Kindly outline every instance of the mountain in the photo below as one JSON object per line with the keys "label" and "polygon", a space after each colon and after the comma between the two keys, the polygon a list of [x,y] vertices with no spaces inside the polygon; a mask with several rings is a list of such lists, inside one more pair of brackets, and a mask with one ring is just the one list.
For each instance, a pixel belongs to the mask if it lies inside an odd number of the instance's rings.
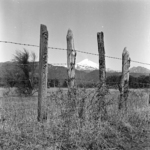
{"label": "mountain", "polygon": [[139,66],[137,67],[133,67],[130,69],[130,73],[139,73],[142,74],[140,73],[145,74],[150,74],[150,70],[146,68]]}
{"label": "mountain", "polygon": [[[99,70],[99,65],[96,63],[88,59],[85,59],[81,61],[82,62],[77,63],[75,67],[76,67],[77,70],[83,70],[87,72],[94,71],[95,70]],[[106,72],[117,72],[109,68],[106,68]]]}
{"label": "mountain", "polygon": [[0,78],[5,77],[5,75],[6,75],[8,71],[12,73],[17,70],[15,68],[14,62],[6,61],[8,62],[0,62]]}
{"label": "mountain", "polygon": [[[94,70],[98,70],[99,67],[97,63],[93,62],[92,61],[88,59],[85,59],[75,65],[76,70],[79,70],[86,71],[86,72]],[[67,65],[63,65],[63,67],[67,67]]]}
{"label": "mountain", "polygon": [[[75,65],[76,70],[78,70],[88,72],[96,70],[99,70],[99,65],[96,63],[88,59],[85,59]],[[119,71],[115,71],[109,68],[106,68],[106,72],[117,72]],[[63,67],[67,68],[67,65],[63,65]]]}
{"label": "mountain", "polygon": [[98,70],[99,67],[97,63],[92,62],[91,60],[85,59],[80,62],[76,64],[76,69],[79,70],[90,70],[88,71],[94,70]]}
{"label": "mountain", "polygon": [[[92,81],[97,82],[99,79],[99,73],[98,64],[95,63],[87,59],[86,59],[82,61],[78,63],[77,62],[76,69],[75,73],[76,73],[75,77],[76,79],[80,79],[81,80],[76,82],[87,81]],[[65,78],[66,80],[68,77],[67,72],[67,68],[63,66],[54,66],[49,64],[48,67],[48,79],[59,79],[63,84]],[[5,78],[6,74],[10,73],[13,74],[17,72],[21,74],[20,70],[16,69],[19,67],[16,68],[16,64],[13,62],[3,62],[5,63],[0,63],[0,78]],[[144,75],[148,76],[150,74],[150,70],[143,67],[137,66],[139,67],[134,67],[130,69],[130,75],[134,77],[138,77]],[[110,69],[106,69],[106,75],[107,77],[112,76],[120,76],[121,74],[121,72],[118,72]],[[37,66],[35,71],[38,77],[39,68],[38,63],[38,62],[36,62]],[[87,66],[89,67],[86,67]]]}

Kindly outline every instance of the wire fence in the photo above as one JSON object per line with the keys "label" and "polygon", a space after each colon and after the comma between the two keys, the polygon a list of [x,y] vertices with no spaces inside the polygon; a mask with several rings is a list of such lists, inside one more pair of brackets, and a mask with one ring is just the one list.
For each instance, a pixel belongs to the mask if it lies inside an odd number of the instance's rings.
{"label": "wire fence", "polygon": [[[33,107],[30,102],[25,108],[25,104],[18,106],[20,103],[10,106],[6,110],[8,114],[11,118],[9,124],[12,126],[17,126],[18,130],[20,130],[21,135],[21,139],[23,142],[18,142],[16,139],[14,143],[15,143],[29,149],[35,145],[33,144],[23,144],[25,143],[25,139],[27,132],[31,130],[32,126],[36,128],[30,132],[33,134],[34,132],[34,137],[29,136],[38,143],[48,146],[51,146],[52,144],[63,143],[67,145],[65,149],[72,149],[67,147],[69,145],[76,145],[82,143],[83,137],[86,136],[86,130],[91,130],[90,136],[94,139],[98,139],[101,138],[100,140],[104,140],[104,145],[106,142],[106,148],[108,144],[108,140],[100,137],[101,135],[97,138],[94,133],[94,132],[98,133],[100,129],[95,128],[94,126],[90,127],[92,123],[93,115],[95,111],[95,108],[92,109],[92,102],[97,92],[96,88],[99,84],[99,80],[89,80],[82,78],[76,78],[75,80],[77,84],[83,84],[83,92],[78,98],[78,102],[70,104],[71,103],[67,101],[67,97],[64,96],[64,92],[69,90],[60,86],[59,82],[67,82],[68,79],[62,78],[54,78],[48,78],[48,82],[47,85],[51,85],[50,89],[52,86],[57,88],[57,90],[54,89],[54,93],[52,90],[48,90],[47,101],[48,99],[51,106],[51,109],[47,103],[48,112],[49,110],[49,115],[50,123],[49,128],[47,127],[41,126],[40,130],[38,130],[38,123],[30,125],[30,129],[23,128],[21,123],[26,119],[27,113],[29,118],[31,119],[27,121],[27,123],[32,122],[32,117],[36,119]],[[1,98],[8,98],[9,103],[6,104],[11,105],[12,99],[9,102],[9,98],[14,98],[16,101],[18,97],[20,102],[22,97],[24,102],[31,98],[37,99],[38,95],[37,93],[28,97],[20,96],[16,95],[12,95],[9,93],[13,93],[13,89],[9,88],[8,82],[16,82],[16,86],[20,82],[28,82],[30,81],[25,79],[23,80],[18,78],[12,79],[1,78],[0,84],[6,83],[6,88],[8,88],[8,91],[6,91],[4,96],[0,97]],[[129,82],[129,87],[134,84],[139,86],[144,89],[150,89],[150,83],[131,81],[133,82]],[[108,89],[114,89],[118,90],[119,82],[121,81],[115,82],[110,82],[106,80],[106,85]],[[0,41],[2,43],[7,43],[19,45],[27,46],[40,47],[36,45],[18,43],[6,41]],[[49,67],[57,67],[59,66],[66,67],[68,63],[51,63]],[[88,69],[94,70],[99,68],[97,68],[90,66],[81,65],[77,65],[77,67],[84,67],[85,70]],[[100,55],[92,53],[76,50],[78,52],[87,54],[92,55],[98,56]],[[14,62],[13,66],[29,66],[34,64],[15,64]],[[66,51],[67,49],[52,47],[47,48],[52,49]],[[146,65],[150,65],[149,63],[140,62],[132,60],[132,62]],[[121,58],[114,57],[105,55],[105,57],[113,59],[122,60]],[[84,140],[85,145],[88,145],[90,142],[89,138]],[[89,99],[89,105],[85,105],[85,98],[88,102]],[[86,86],[88,83],[92,84],[90,88]],[[86,112],[90,116],[86,118]],[[59,94],[57,93],[62,91],[63,94]],[[89,91],[84,93],[84,89]],[[34,66],[39,64],[35,62]],[[36,83],[38,88],[38,83],[36,79]],[[15,111],[10,111],[11,109],[15,109]],[[117,148],[110,148],[104,149],[115,149]],[[54,101],[55,105],[52,104],[52,101]],[[42,138],[40,137],[40,133],[42,134]],[[69,139],[70,133],[72,137]],[[6,67],[10,66],[7,63]],[[79,87],[82,93],[82,88]],[[82,138],[81,133],[84,133]],[[107,130],[108,122],[106,128]],[[89,127],[86,129],[87,125]],[[12,114],[16,114],[13,116]],[[26,115],[25,117],[22,115]],[[91,116],[92,119],[90,121]],[[38,131],[38,135],[36,132]],[[111,101],[107,102],[110,103]],[[83,121],[86,120],[86,122]],[[81,123],[84,122],[84,124]],[[96,138],[93,138],[95,136]],[[15,83],[14,86],[15,88]],[[114,136],[114,131],[113,134]]]}
{"label": "wire fence", "polygon": [[[11,65],[16,66],[31,66],[31,68],[34,64],[34,66],[38,66],[38,62],[36,62],[28,64],[18,64],[14,62],[13,61]],[[51,63],[47,65],[52,65],[48,67],[57,67],[57,66],[61,67],[65,67],[66,68],[67,67],[67,63]],[[77,63],[76,68],[80,67],[84,67],[85,71],[87,69],[98,70],[98,67],[95,67],[83,65],[78,64]],[[11,64],[7,64],[5,65],[6,67],[10,65]]]}
{"label": "wire fence", "polygon": [[[77,78],[74,80],[78,83],[76,83],[79,87],[90,88],[95,88],[98,84],[99,83],[98,79],[96,80],[86,80],[82,77],[83,78]],[[65,88],[67,84],[67,75],[66,78],[56,78],[58,77],[52,78],[48,78],[48,83],[47,81],[48,88],[51,87],[53,87],[62,88],[62,90],[68,91],[66,90],[68,89],[64,89],[63,90],[63,85],[60,85],[60,81],[61,82],[62,82],[61,84],[66,83]],[[137,81],[139,82],[129,82],[129,87],[131,87],[137,88],[135,87],[144,88],[150,88],[150,83],[141,82]],[[1,78],[1,80],[0,84],[3,85],[4,83],[13,82],[15,87],[19,82],[29,82],[29,80],[23,80],[18,78],[17,80],[12,78],[8,80],[9,79],[3,78]],[[76,63],[75,67],[80,70],[96,70],[100,69],[97,67],[89,66],[77,64]],[[16,62],[12,62],[11,65],[19,67],[31,66],[32,67],[37,67],[39,63],[37,62],[33,62],[26,64],[19,64]],[[113,82],[108,82],[106,79],[106,84],[108,88],[113,89],[118,89],[119,83],[121,81]],[[19,43],[7,41],[0,41],[0,43],[12,44],[19,45],[34,47],[39,47],[38,45],[28,44]],[[52,63],[48,64],[49,68],[52,68],[57,69],[57,67],[67,67],[67,63]],[[98,54],[92,53],[87,52],[79,50],[74,50],[77,52],[86,54],[91,55],[97,56],[101,57]],[[60,50],[62,51],[66,51],[69,49],[53,47],[47,47],[50,49]],[[131,60],[131,62],[133,62],[146,65],[150,65],[149,63],[139,62],[140,61]],[[113,59],[122,60],[122,58],[121,58],[110,56],[105,55],[105,57]],[[38,87],[38,83],[37,79],[31,82],[33,82],[37,85],[35,86]],[[6,69],[9,65],[10,64],[6,64]],[[121,72],[116,72],[118,73],[122,72],[120,71]],[[89,85],[90,84],[92,85]]]}
{"label": "wire fence", "polygon": [[[86,84],[91,83],[89,84],[94,84],[89,88],[94,87],[96,87],[98,83],[98,78],[96,81],[90,80],[85,80],[82,78],[77,78],[75,79],[78,85],[79,84],[83,84],[82,88],[83,87],[86,87]],[[52,83],[54,88],[56,84],[57,84],[56,88],[57,87],[61,87],[59,83],[60,81],[63,81],[67,83],[67,79],[62,78],[64,79],[59,78],[55,77],[57,78],[49,78],[47,83],[48,85],[52,85]],[[141,82],[137,81],[139,82],[129,82],[129,87],[136,85],[141,88],[149,88],[150,84],[150,83]],[[0,41],[0,43],[12,44],[25,46],[34,47],[40,47],[37,45],[21,43],[6,41]],[[76,68],[86,70],[97,70],[100,68],[96,67],[83,65],[78,64],[77,63]],[[19,64],[15,62],[14,61],[11,65],[20,67],[21,66],[26,67],[24,66],[29,66],[33,67],[38,66],[38,62],[35,62],[27,64]],[[0,84],[3,84],[5,80],[5,82],[17,82],[15,83],[23,82],[27,82],[30,80],[21,80],[17,79],[17,81],[13,79],[10,79],[8,80],[4,78],[1,78],[1,82]],[[56,67],[67,67],[67,63],[51,63],[49,64],[48,64],[50,68],[53,68],[53,66],[56,70]],[[107,82],[107,80],[106,79],[106,84],[108,87],[109,88],[113,88],[117,89],[120,81],[116,82]],[[90,55],[99,56],[100,58],[99,54],[87,52],[79,50],[74,50],[77,52],[86,54]],[[53,47],[47,47],[50,49],[60,50],[62,51],[66,51],[69,49]],[[137,63],[145,65],[150,65],[149,63],[141,62],[133,60],[130,61],[136,63]],[[105,57],[113,59],[122,60],[122,58],[110,56],[105,55]],[[10,64],[6,64],[6,67],[10,66],[8,65]],[[51,82],[53,80],[54,80],[54,83]],[[38,85],[38,82],[35,83]],[[59,81],[56,83],[55,82]],[[117,73],[119,73],[118,71]],[[85,86],[84,85],[85,83]]]}
{"label": "wire fence", "polygon": [[[34,47],[40,47],[38,45],[26,44],[13,42],[7,41],[0,41],[0,43],[7,43],[19,45],[27,46],[31,47],[29,46]],[[86,51],[74,50],[77,52],[91,55],[100,56],[98,54],[94,53],[84,52]],[[49,49],[53,49],[58,50],[66,51],[69,49],[62,48],[52,47],[48,47]],[[133,60],[130,61],[136,63],[137,63],[145,65],[150,65],[149,63],[142,62]],[[110,56],[105,55],[105,57],[113,59],[122,60],[122,58]]]}
{"label": "wire fence", "polygon": [[[34,94],[29,97],[24,97],[24,95],[17,96],[15,92],[13,93],[14,89],[9,86],[10,82],[14,82],[13,86],[16,87],[20,83],[25,85],[32,82],[38,87],[38,78],[33,78],[33,81],[29,80],[23,79],[17,76],[12,76],[9,80],[6,78],[1,78],[0,83],[1,85],[6,83],[5,88],[6,88],[5,95],[0,98],[5,98],[6,105],[6,120],[1,123],[10,127],[10,131],[17,132],[20,133],[12,136],[21,136],[15,139],[11,145],[15,144],[19,147],[16,147],[20,149],[22,148],[18,146],[26,147],[22,149],[33,149],[34,149],[37,144],[44,146],[42,147],[36,147],[36,149],[47,149],[46,147],[50,147],[48,149],[55,149],[49,146],[55,144],[60,143],[60,148],[58,145],[56,149],[94,149],[94,146],[100,145],[99,149],[105,149],[103,150],[114,149],[131,149],[129,148],[124,148],[120,146],[123,143],[129,139],[129,136],[125,137],[128,134],[121,134],[124,130],[124,128],[128,130],[128,125],[121,129],[122,121],[120,126],[114,125],[111,126],[109,121],[99,124],[95,120],[95,113],[99,103],[97,103],[94,99],[97,93],[99,82],[98,78],[91,80],[91,78],[87,79],[84,76],[80,75],[75,79],[76,83],[79,87],[79,92],[77,88],[77,95],[80,94],[80,96],[74,97],[76,101],[68,99],[64,92],[65,90],[67,94],[68,89],[63,87],[62,83],[67,83],[68,79],[66,74],[63,78],[58,76],[49,78],[48,79],[47,85],[52,89],[48,90],[47,103],[46,107],[48,111],[49,122],[47,126],[39,125],[35,120],[37,120],[37,102],[34,106],[34,103],[26,103],[27,105],[24,103],[31,98],[37,99],[38,95],[38,90]],[[150,83],[148,83],[137,81],[129,81],[129,88],[136,84],[138,88],[149,89],[150,87]],[[119,89],[120,80],[112,82],[106,80],[106,87],[109,89]],[[21,43],[6,41],[0,41],[0,43],[12,44],[33,47],[39,48],[39,46],[37,45]],[[27,64],[18,64],[14,62],[10,65],[21,67],[32,66],[30,67],[38,66],[38,62]],[[48,65],[50,69],[52,68],[56,69],[58,66],[63,67],[67,67],[67,63],[50,63]],[[100,67],[95,67],[77,64],[75,68],[80,67],[85,70],[98,70]],[[74,50],[77,52],[90,55],[97,56],[100,58],[99,54],[78,50]],[[69,49],[53,47],[48,47],[48,49],[52,49],[60,51],[66,51]],[[134,136],[131,134],[133,142],[134,137],[137,143],[145,140],[146,139],[138,141],[137,136],[140,135],[138,131],[138,134]],[[132,60],[130,61],[132,62],[145,65],[150,65],[149,63]],[[107,58],[119,60],[122,60],[122,58],[111,56],[104,55]],[[13,103],[12,99],[9,99],[10,97],[20,101],[22,100],[22,103]],[[105,105],[109,105],[113,99],[112,96]],[[26,142],[26,138],[30,137],[28,144]],[[9,67],[9,64],[6,65],[6,71]],[[115,120],[115,123],[119,125],[120,123]],[[29,128],[23,126],[29,124]],[[7,141],[8,144],[13,138]],[[52,87],[56,87],[53,92]],[[138,145],[134,143],[130,146]],[[13,131],[12,127],[17,128]],[[144,127],[144,136],[146,131]],[[85,90],[90,90],[87,92],[83,91]],[[102,98],[98,101],[98,102],[102,101]],[[135,132],[140,128],[136,128]],[[125,142],[125,145],[128,145],[127,142]],[[141,101],[141,97],[140,96],[139,101]],[[0,149],[2,144],[0,142]],[[109,117],[111,118],[112,112]],[[117,138],[120,136],[119,141]],[[7,121],[7,115],[9,119]],[[91,84],[89,89],[89,84]],[[38,124],[40,127],[38,129]],[[9,131],[5,129],[4,131]],[[129,129],[128,133],[131,131]],[[114,138],[112,141],[112,136]],[[36,142],[31,142],[33,140]],[[100,125],[100,128],[97,127]],[[124,141],[122,140],[124,137]],[[117,141],[116,143],[113,141]],[[116,147],[113,145],[117,145]],[[137,96],[136,99],[137,102]]]}

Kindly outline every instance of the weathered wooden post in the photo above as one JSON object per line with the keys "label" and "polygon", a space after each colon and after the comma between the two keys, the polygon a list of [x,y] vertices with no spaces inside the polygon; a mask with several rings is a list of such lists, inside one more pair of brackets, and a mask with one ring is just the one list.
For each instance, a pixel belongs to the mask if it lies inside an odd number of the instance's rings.
{"label": "weathered wooden post", "polygon": [[104,40],[104,36],[103,32],[98,32],[97,35],[98,48],[99,56],[99,80],[102,88],[103,87],[106,85],[106,72],[105,59],[105,55]]}
{"label": "weathered wooden post", "polygon": [[69,29],[67,33],[66,40],[67,38],[67,63],[68,71],[67,69],[68,73],[68,90],[70,93],[72,88],[73,89],[75,85],[75,68],[76,56],[76,52],[74,47],[74,43],[73,34],[71,30]]}
{"label": "weathered wooden post", "polygon": [[48,66],[48,61],[47,63],[48,59],[48,34],[47,27],[45,25],[41,25],[40,30],[40,44],[39,61],[39,83],[38,100],[38,118],[37,116],[38,121],[43,122],[47,120],[47,110],[46,106],[47,94],[47,82]]}
{"label": "weathered wooden post", "polygon": [[119,105],[119,109],[123,109],[121,108],[127,109],[127,102],[129,90],[129,75],[130,59],[129,54],[126,48],[127,47],[125,47],[122,54],[122,72],[120,84],[120,89],[119,87],[120,93],[120,98]]}
{"label": "weathered wooden post", "polygon": [[105,57],[104,39],[104,35],[103,32],[98,32],[97,35],[98,48],[99,56],[99,79],[98,94],[97,93],[98,103],[96,105],[98,112],[97,111],[98,116],[101,115],[101,120],[105,120],[107,117],[107,112],[105,98],[106,93],[107,95],[108,89],[106,87],[106,72]]}
{"label": "weathered wooden post", "polygon": [[75,105],[75,98],[74,98],[76,90],[75,92],[75,68],[76,56],[76,52],[74,47],[74,43],[73,34],[71,30],[69,29],[67,33],[66,39],[67,41],[67,66],[68,82],[68,97],[67,101],[68,100],[66,104],[67,110],[67,112],[65,118],[65,126],[66,124],[65,132],[67,136],[67,141],[69,141],[70,131],[71,116],[73,109],[74,111]]}

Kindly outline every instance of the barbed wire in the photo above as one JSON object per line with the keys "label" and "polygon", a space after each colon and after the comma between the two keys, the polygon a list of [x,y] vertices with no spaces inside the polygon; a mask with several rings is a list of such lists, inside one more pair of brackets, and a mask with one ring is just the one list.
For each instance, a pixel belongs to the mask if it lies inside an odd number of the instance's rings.
{"label": "barbed wire", "polygon": [[[29,46],[36,47],[40,47],[38,45],[26,44],[19,43],[7,41],[0,41],[2,43],[7,43],[19,45]],[[77,52],[78,52],[91,55],[99,56],[99,54],[87,52],[78,50],[74,50]],[[47,48],[52,49],[65,51],[69,49],[62,48],[50,47]],[[149,63],[146,63],[133,60],[129,60],[132,62],[141,64],[146,65],[150,65]],[[109,56],[105,55],[105,57],[113,59],[122,60],[122,58],[111,56]]]}
{"label": "barbed wire", "polygon": [[[99,67],[95,67],[83,65],[77,64],[76,63],[75,68],[76,70],[83,71],[87,71],[86,69],[91,69],[89,71],[94,70],[99,70]],[[31,64],[14,64],[16,63],[12,62],[12,64],[8,64],[7,62],[6,66],[10,66],[8,65],[12,66],[10,65],[17,66],[28,66],[29,65],[30,66],[31,65],[31,67],[34,66],[34,67],[38,66],[39,62],[35,62],[35,64],[32,64],[32,61]],[[67,68],[67,63],[50,63],[49,62],[48,67],[63,67]],[[120,70],[116,70],[108,71],[110,70],[107,71],[106,69],[106,72],[112,72],[119,73],[123,71]],[[133,73],[135,72],[130,72],[130,71],[128,72]],[[148,74],[150,73],[146,73],[144,74]],[[79,68],[80,67],[82,68]]]}
{"label": "barbed wire", "polygon": [[77,63],[76,68],[81,67],[85,67],[87,69],[91,69],[98,70],[99,68],[94,67],[90,66],[87,66],[78,64]]}
{"label": "barbed wire", "polygon": [[[67,63],[51,63],[47,65],[53,65],[49,67],[57,67],[57,66],[61,67],[65,67],[66,68],[67,67]],[[76,69],[79,67],[83,67],[87,69],[93,69],[98,70],[98,68],[90,66],[87,66],[78,64],[74,66],[76,67]],[[36,64],[40,62],[35,62],[35,64],[32,64],[32,61],[31,64],[16,64],[12,62],[13,63],[10,65],[16,66],[29,66],[32,65],[30,66],[37,65],[39,64]],[[11,64],[6,64],[6,66],[8,66]]]}
{"label": "barbed wire", "polygon": [[[77,64],[75,65],[75,69],[83,71],[85,71],[83,70],[88,71],[86,70],[84,69],[87,69],[99,70],[99,67],[95,67],[83,65]],[[13,62],[10,64],[7,63],[6,66],[12,65],[15,66],[27,66],[30,65],[28,66],[32,65],[30,66],[36,65],[34,67],[40,63],[38,62],[34,62],[34,65],[31,61],[29,64],[18,64]],[[49,63],[48,66],[51,67],[63,67],[67,68],[67,63]],[[112,72],[121,72],[121,70],[115,70]],[[83,68],[78,68],[80,67],[85,67]],[[130,72],[133,73],[135,72]],[[49,66],[50,65],[52,66]]]}
{"label": "barbed wire", "polygon": [[15,42],[5,41],[0,41],[2,43],[8,43],[18,45],[30,46],[35,47],[40,47],[38,45],[26,44],[19,43]]}

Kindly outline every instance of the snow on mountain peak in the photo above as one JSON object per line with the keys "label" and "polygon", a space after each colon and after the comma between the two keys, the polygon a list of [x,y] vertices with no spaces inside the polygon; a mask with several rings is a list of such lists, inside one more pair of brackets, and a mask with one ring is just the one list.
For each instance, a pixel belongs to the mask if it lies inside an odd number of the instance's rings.
{"label": "snow on mountain peak", "polygon": [[[96,63],[88,59],[85,59],[75,65],[75,68],[78,70],[82,70],[89,71],[98,70],[99,68],[99,64]],[[106,71],[109,72],[114,72],[114,70],[109,69],[111,68],[106,68]],[[63,66],[66,67],[67,67],[67,65]]]}
{"label": "snow on mountain peak", "polygon": [[98,64],[94,62],[92,62],[92,61],[88,59],[85,59],[80,62],[76,64],[76,68],[79,70],[94,70],[99,68]]}

